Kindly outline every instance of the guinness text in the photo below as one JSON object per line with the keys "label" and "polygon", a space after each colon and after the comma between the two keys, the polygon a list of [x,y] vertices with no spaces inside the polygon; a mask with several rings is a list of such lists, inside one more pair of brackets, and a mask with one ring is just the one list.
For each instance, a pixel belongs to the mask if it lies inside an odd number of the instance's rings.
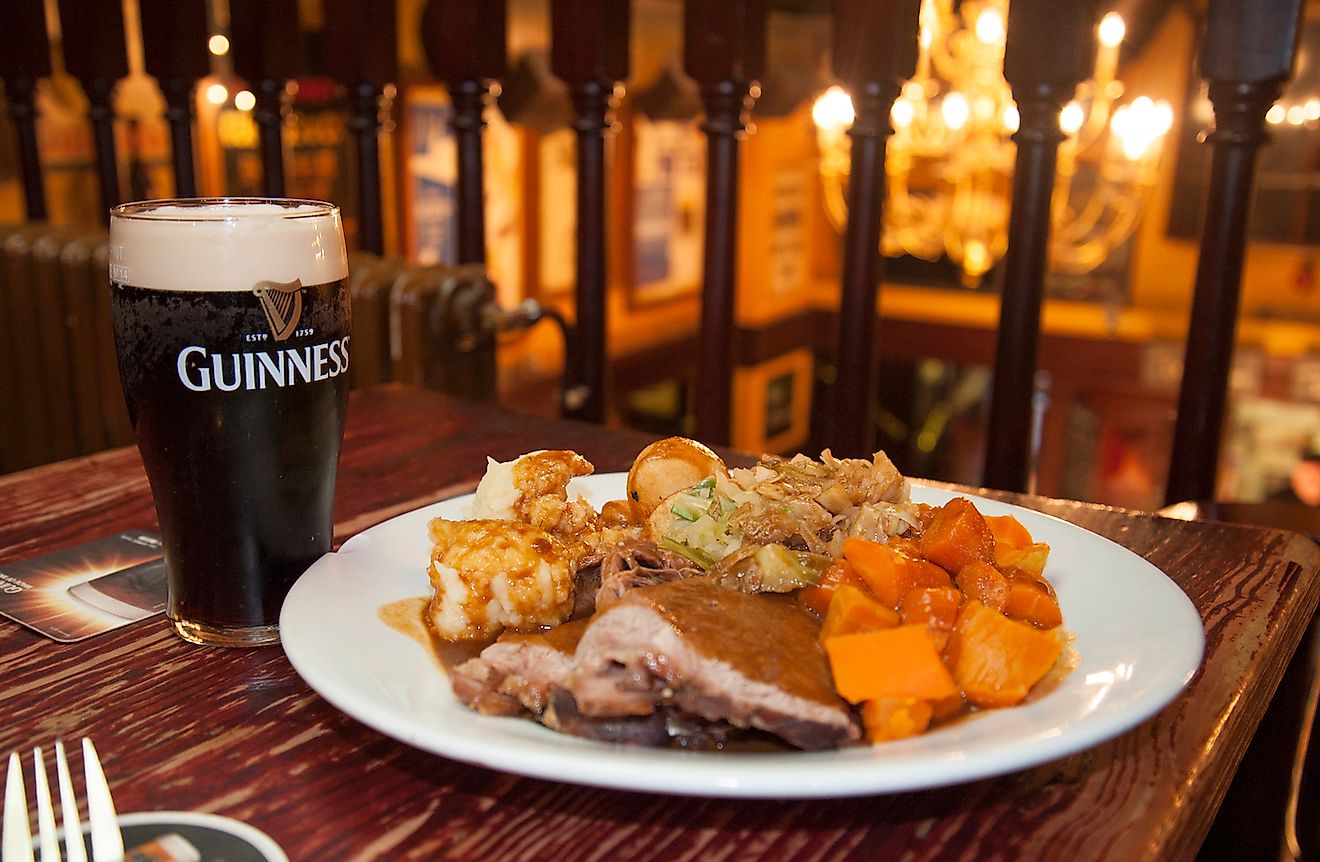
{"label": "guinness text", "polygon": [[206,348],[194,345],[183,348],[177,358],[178,377],[185,387],[194,392],[251,390],[290,386],[335,378],[349,369],[348,335],[338,339],[313,345],[270,352],[228,353],[209,353]]}

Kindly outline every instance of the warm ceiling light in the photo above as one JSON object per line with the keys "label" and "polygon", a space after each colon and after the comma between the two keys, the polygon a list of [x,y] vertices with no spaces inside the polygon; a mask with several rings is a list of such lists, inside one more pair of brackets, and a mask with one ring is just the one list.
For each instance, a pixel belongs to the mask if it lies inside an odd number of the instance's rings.
{"label": "warm ceiling light", "polygon": [[1018,132],[1020,124],[1020,114],[1014,103],[1011,102],[1004,107],[1002,118],[1005,129],[1012,133]]}
{"label": "warm ceiling light", "polygon": [[961,92],[954,91],[947,94],[941,103],[940,111],[946,125],[951,130],[959,130],[966,124],[970,117],[970,106],[967,99]]}
{"label": "warm ceiling light", "polygon": [[1107,47],[1115,47],[1123,41],[1126,30],[1125,23],[1120,15],[1115,12],[1110,12],[1102,18],[1098,28],[1098,37],[1101,43]]}
{"label": "warm ceiling light", "polygon": [[1271,124],[1278,125],[1284,122],[1286,115],[1286,109],[1281,105],[1276,103],[1271,106],[1266,115],[1266,120]]}
{"label": "warm ceiling light", "polygon": [[254,94],[247,90],[242,90],[235,95],[234,100],[235,107],[241,111],[251,111],[255,105],[256,100]]}
{"label": "warm ceiling light", "polygon": [[227,88],[223,84],[215,83],[207,87],[205,94],[207,101],[214,105],[221,105],[225,103],[229,95]]}
{"label": "warm ceiling light", "polygon": [[850,96],[840,87],[832,86],[816,100],[812,108],[813,121],[818,127],[836,129],[850,128],[856,117]]}
{"label": "warm ceiling light", "polygon": [[910,126],[915,116],[915,109],[912,102],[902,98],[898,98],[892,106],[890,114],[891,122],[895,129],[902,129]]}
{"label": "warm ceiling light", "polygon": [[226,55],[230,49],[230,42],[228,38],[221,34],[216,34],[211,36],[208,42],[208,48],[211,54],[218,56]]}
{"label": "warm ceiling light", "polygon": [[1001,43],[1005,38],[1005,26],[1004,21],[997,9],[988,8],[981,11],[976,20],[974,27],[977,39],[984,44],[991,45]]}
{"label": "warm ceiling light", "polygon": [[1085,114],[1081,105],[1075,100],[1070,102],[1061,110],[1059,121],[1061,130],[1068,135],[1074,135],[1082,128],[1085,118]]}

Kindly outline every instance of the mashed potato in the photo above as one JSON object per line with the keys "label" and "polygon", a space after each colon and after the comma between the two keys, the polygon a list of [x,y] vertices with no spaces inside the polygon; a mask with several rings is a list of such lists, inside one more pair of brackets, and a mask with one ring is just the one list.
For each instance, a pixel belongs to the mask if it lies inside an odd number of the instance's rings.
{"label": "mashed potato", "polygon": [[435,594],[427,608],[427,621],[436,634],[446,640],[469,640],[493,637],[506,627],[526,631],[556,625],[572,613],[574,593],[574,572],[572,562],[558,540],[543,530],[526,524],[491,519],[455,521],[437,518],[430,521],[429,530],[434,547],[428,572]]}
{"label": "mashed potato", "polygon": [[588,475],[595,470],[589,461],[571,450],[540,450],[527,453],[509,462],[499,462],[488,457],[487,470],[477,488],[466,516],[473,518],[514,521],[535,526],[566,539],[575,537],[592,526],[597,512],[581,497],[569,500],[567,485],[574,477]]}

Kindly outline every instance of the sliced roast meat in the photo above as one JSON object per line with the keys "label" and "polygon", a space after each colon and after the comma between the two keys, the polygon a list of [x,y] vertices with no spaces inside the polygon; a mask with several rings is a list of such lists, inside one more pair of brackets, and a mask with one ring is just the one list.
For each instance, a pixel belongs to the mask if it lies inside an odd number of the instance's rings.
{"label": "sliced roast meat", "polygon": [[575,577],[574,607],[569,619],[576,620],[588,618],[595,612],[597,597],[601,582],[601,561],[597,560],[584,567],[580,562]]}
{"label": "sliced roast meat", "polygon": [[860,734],[848,706],[834,691],[827,661],[818,640],[819,622],[800,606],[784,597],[741,593],[721,587],[706,578],[689,578],[633,589],[597,614],[577,645],[573,671],[564,682],[581,713],[593,717],[648,715],[668,705],[710,721],[765,730],[802,749],[817,749],[837,746],[858,740]]}
{"label": "sliced roast meat", "polygon": [[561,688],[555,688],[552,692],[546,709],[540,718],[546,726],[563,733],[601,741],[648,746],[661,746],[667,743],[667,730],[665,714],[658,710],[647,715],[627,716],[586,716],[578,709],[572,694]]}
{"label": "sliced roast meat", "polygon": [[451,670],[451,684],[457,697],[476,711],[490,715],[517,715],[528,712],[535,716],[541,714],[547,705],[552,689],[561,683],[572,667],[574,650],[589,621],[571,621],[543,633],[506,633],[482,651],[478,656]]}
{"label": "sliced roast meat", "polygon": [[619,544],[601,560],[600,585],[596,595],[596,610],[607,608],[631,589],[704,575],[704,571],[694,563],[681,555],[668,551],[648,540],[636,540]]}

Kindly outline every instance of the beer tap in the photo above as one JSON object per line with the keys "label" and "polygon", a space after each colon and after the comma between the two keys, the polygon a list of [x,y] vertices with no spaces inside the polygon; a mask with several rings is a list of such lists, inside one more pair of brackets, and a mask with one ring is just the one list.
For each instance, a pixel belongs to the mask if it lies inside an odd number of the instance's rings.
{"label": "beer tap", "polygon": [[114,124],[115,116],[112,98],[116,82],[128,74],[128,60],[121,5],[100,3],[93,0],[62,0],[59,6],[64,61],[67,71],[81,82],[89,100],[89,116],[94,136],[104,224],[109,224],[109,210],[121,201]]}
{"label": "beer tap", "polygon": [[760,91],[758,81],[764,69],[768,4],[765,0],[689,0],[684,6],[684,69],[698,84],[706,115],[702,128],[707,138],[707,202],[704,243],[700,337],[701,361],[698,366],[696,404],[697,431],[704,441],[723,444],[730,441],[733,368],[730,336],[735,322],[735,273],[737,234],[738,149],[741,141],[750,131],[750,110]]}
{"label": "beer tap", "polygon": [[158,80],[166,101],[165,116],[170,129],[176,197],[191,197],[197,194],[195,168],[193,158],[192,125],[195,118],[194,93],[198,81],[209,73],[209,59],[207,51],[208,27],[205,0],[138,0],[146,71]]}
{"label": "beer tap", "polygon": [[381,100],[384,89],[398,79],[395,0],[368,3],[364,0],[324,0],[323,28],[324,64],[328,74],[347,89],[350,109],[349,126],[356,138],[357,152],[359,221],[357,235],[359,248],[380,255],[384,253],[384,246],[378,137],[381,123]]}
{"label": "beer tap", "polygon": [[0,77],[4,83],[10,115],[17,128],[24,195],[27,218],[34,221],[46,219],[46,204],[40,160],[37,145],[35,91],[38,80],[51,73],[51,62],[42,0],[14,0],[6,8],[6,26],[0,29]]}
{"label": "beer tap", "polygon": [[551,57],[553,72],[568,85],[575,111],[573,127],[577,134],[577,224],[575,301],[578,336],[576,355],[566,373],[570,390],[578,386],[585,394],[584,403],[569,415],[597,423],[605,420],[606,362],[605,136],[613,124],[612,101],[629,71],[629,4],[604,0],[553,0],[551,7],[552,34]]}
{"label": "beer tap", "polygon": [[283,125],[286,111],[285,96],[288,81],[295,79],[300,72],[298,50],[299,21],[297,0],[230,0],[230,18],[232,37],[232,56],[236,73],[249,81],[256,100],[252,115],[257,126],[264,180],[263,193],[269,196],[281,197],[285,195],[285,176],[283,150]]}
{"label": "beer tap", "polygon": [[458,162],[457,193],[457,263],[484,263],[486,255],[484,228],[482,134],[485,125],[483,114],[493,81],[506,72],[506,48],[507,10],[505,0],[430,0],[425,7],[422,20],[422,42],[434,76],[447,86],[453,107],[450,123],[457,140]]}

